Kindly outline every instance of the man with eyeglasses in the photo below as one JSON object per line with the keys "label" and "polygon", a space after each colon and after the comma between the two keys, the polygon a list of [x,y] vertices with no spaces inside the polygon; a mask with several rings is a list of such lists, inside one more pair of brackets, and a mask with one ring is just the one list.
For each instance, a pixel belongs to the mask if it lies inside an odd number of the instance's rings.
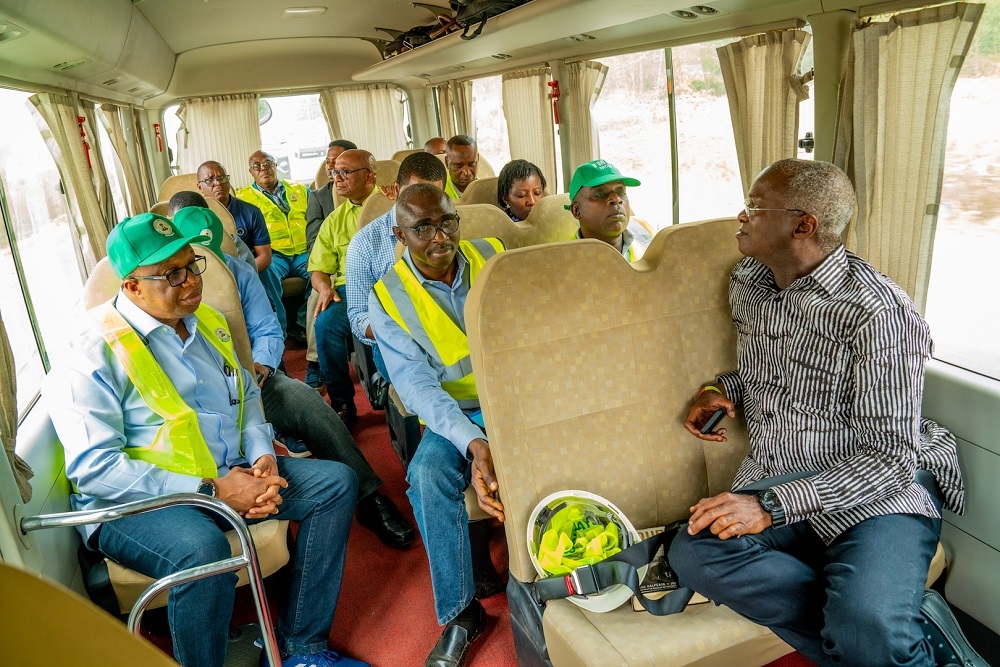
{"label": "man with eyeglasses", "polygon": [[433,185],[420,182],[402,191],[397,199],[394,235],[406,247],[402,257],[376,284],[369,298],[369,317],[373,332],[402,403],[427,425],[407,472],[408,493],[429,561],[438,623],[446,627],[424,664],[428,667],[458,666],[474,640],[485,630],[488,619],[476,595],[464,491],[472,483],[481,509],[503,522],[504,515],[470,361],[464,310],[470,288],[486,261],[504,248],[498,239],[461,240],[460,219],[448,194]]}
{"label": "man with eyeglasses", "polygon": [[453,201],[458,201],[465,190],[477,177],[479,160],[478,149],[475,139],[467,135],[456,135],[446,142],[445,165],[448,171],[448,179],[444,190]]}
{"label": "man with eyeglasses", "polygon": [[[237,191],[237,197],[261,209],[271,239],[272,259],[267,271],[279,286],[286,277],[298,277],[308,281],[307,223],[306,216],[310,192],[306,186],[277,178],[275,158],[259,149],[248,160],[250,173],[254,179],[254,183]],[[283,301],[279,298],[273,303],[283,335],[287,335],[289,328]],[[305,329],[305,304],[303,303],[293,322]]]}
{"label": "man with eyeglasses", "polygon": [[348,245],[357,231],[357,223],[361,207],[376,191],[376,162],[373,154],[363,150],[347,150],[337,157],[334,168],[330,171],[337,192],[344,200],[323,222],[309,257],[308,267],[316,296],[313,310],[315,337],[321,372],[331,405],[350,426],[356,421],[357,410],[354,401],[355,388],[349,370],[349,351],[351,332],[347,314],[345,261]]}
{"label": "man with eyeglasses", "polygon": [[733,492],[702,499],[693,506],[687,529],[675,538],[667,555],[682,584],[766,627],[816,664],[986,666],[961,636],[943,598],[923,588],[938,541],[942,507],[962,514],[964,491],[954,436],[921,415],[924,364],[932,349],[930,331],[908,295],[871,265],[845,249],[840,238],[855,209],[854,189],[847,175],[832,163],[787,158],[773,164],[758,175],[738,216],[737,242],[744,257],[731,272],[729,297],[738,339],[737,369],[723,374],[701,389],[686,417],[685,428],[701,440],[725,442],[725,428],[701,431],[718,409],[735,418],[737,404],[744,410],[751,448],[733,482]]}
{"label": "man with eyeglasses", "polygon": [[223,165],[215,161],[206,161],[197,169],[198,191],[205,197],[216,199],[226,208],[233,217],[239,238],[250,248],[253,253],[258,273],[264,272],[270,265],[272,260],[271,239],[261,210],[256,206],[231,195],[230,179]]}
{"label": "man with eyeglasses", "polygon": [[[207,235],[185,236],[167,219],[147,212],[123,221],[112,230],[107,240],[108,260],[122,283],[118,296],[89,312],[82,332],[72,340],[72,353],[48,375],[42,394],[65,453],[66,474],[73,484],[72,506],[75,510],[98,509],[173,493],[203,493],[224,502],[251,522],[273,517],[300,522],[292,560],[292,591],[278,621],[277,632],[284,665],[364,665],[328,651],[328,638],[338,598],[351,519],[358,492],[357,476],[346,464],[274,456],[271,426],[263,419],[259,387],[237,359],[226,317],[202,302],[202,277],[206,261],[189,245],[207,240]],[[212,517],[194,506],[178,506],[81,528],[85,544],[129,568],[154,578],[231,557],[231,546]],[[229,572],[172,588],[168,609],[175,658],[184,666],[223,666],[237,578]]]}
{"label": "man with eyeglasses", "polygon": [[570,204],[567,208],[578,221],[580,226],[575,238],[593,238],[610,244],[630,262],[640,258],[644,249],[629,228],[629,204],[627,188],[641,185],[637,179],[623,176],[614,166],[603,160],[595,160],[578,166],[572,177],[569,190]]}

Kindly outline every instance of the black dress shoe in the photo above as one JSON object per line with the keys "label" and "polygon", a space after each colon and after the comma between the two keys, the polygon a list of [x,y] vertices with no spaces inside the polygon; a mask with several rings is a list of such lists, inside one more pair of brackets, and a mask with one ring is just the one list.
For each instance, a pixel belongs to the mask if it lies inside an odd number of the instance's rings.
{"label": "black dress shoe", "polygon": [[936,661],[946,667],[989,667],[988,663],[972,648],[943,597],[934,590],[928,589],[924,591],[920,609],[922,614],[922,629],[933,650]]}
{"label": "black dress shoe", "polygon": [[471,629],[467,627],[457,618],[447,624],[439,639],[425,661],[425,667],[461,667],[464,663],[464,659],[468,650],[472,644],[486,629],[488,620],[485,612],[478,600],[474,599],[469,610],[473,615]]}
{"label": "black dress shoe", "polygon": [[357,508],[357,518],[359,523],[366,528],[373,531],[384,544],[396,548],[408,547],[415,539],[415,532],[407,523],[399,511],[390,499],[378,492],[375,492],[359,501]]}

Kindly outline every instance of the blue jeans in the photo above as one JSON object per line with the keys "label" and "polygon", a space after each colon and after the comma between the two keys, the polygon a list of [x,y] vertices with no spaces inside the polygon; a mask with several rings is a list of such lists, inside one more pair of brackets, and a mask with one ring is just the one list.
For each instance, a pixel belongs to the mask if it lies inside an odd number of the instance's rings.
{"label": "blue jeans", "polygon": [[471,462],[464,457],[449,440],[425,428],[423,436],[407,470],[408,494],[429,561],[437,620],[442,626],[453,619],[471,602],[474,595],[474,582],[464,492],[471,480]]}
{"label": "blue jeans", "polygon": [[352,334],[347,313],[346,286],[341,286],[335,289],[340,298],[339,302],[331,301],[325,310],[316,317],[314,325],[320,368],[331,404],[336,410],[345,405],[353,405],[355,387],[350,375],[349,360],[349,347]]}
{"label": "blue jeans", "polygon": [[692,537],[683,531],[672,542],[668,558],[681,583],[719,604],[723,604],[755,623],[766,626],[818,666],[934,667],[933,654],[918,626],[919,608],[930,561],[936,549],[941,520],[910,514],[892,514],[868,519],[846,530],[827,547],[806,521],[734,539],[720,540],[707,529]]}
{"label": "blue jeans", "polygon": [[[348,534],[357,497],[357,478],[347,466],[336,462],[278,457],[279,472],[290,484],[282,493],[283,502],[276,518],[300,521],[292,559],[293,569],[287,600],[276,625],[281,653],[301,655],[326,650],[340,588]],[[103,524],[93,538],[102,552],[123,565],[157,579],[185,568],[231,557],[230,547],[219,526],[210,515],[197,508],[180,506],[129,517]],[[168,614],[175,656],[180,665],[221,667],[224,662],[237,575],[231,572],[175,587],[169,595]]]}
{"label": "blue jeans", "polygon": [[386,382],[391,382],[383,357],[377,344],[373,344],[372,347],[372,356],[377,372],[384,378]]}
{"label": "blue jeans", "polygon": [[[272,261],[268,268],[259,274],[267,294],[272,303],[283,337],[287,332],[287,316],[282,300],[282,289],[281,284],[284,279],[290,277],[297,277],[305,279],[308,288],[310,280],[310,274],[307,269],[308,253],[289,256],[276,251],[272,255]],[[305,321],[306,305],[304,301],[297,314],[296,321],[304,327]]]}

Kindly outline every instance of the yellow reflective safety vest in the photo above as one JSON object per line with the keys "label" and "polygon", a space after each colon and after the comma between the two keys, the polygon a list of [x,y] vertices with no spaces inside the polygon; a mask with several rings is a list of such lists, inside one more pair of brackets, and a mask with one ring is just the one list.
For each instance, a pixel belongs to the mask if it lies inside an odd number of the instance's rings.
{"label": "yellow reflective safety vest", "polygon": [[[137,447],[127,443],[123,451],[131,458],[147,462],[169,471],[204,478],[215,478],[218,474],[218,467],[200,430],[196,411],[186,404],[143,340],[114,306],[112,300],[96,308],[97,321],[102,335],[149,409],[164,420],[151,444]],[[198,332],[224,357],[226,373],[235,373],[239,399],[238,428],[242,430],[243,405],[245,393],[240,365],[237,359],[226,319],[223,314],[202,303],[195,312]]]}
{"label": "yellow reflective safety vest", "polygon": [[261,210],[270,236],[272,249],[285,255],[292,256],[305,253],[307,246],[306,230],[307,226],[306,214],[309,192],[306,186],[282,180],[287,202],[290,208],[289,213],[285,213],[265,195],[252,185],[237,190],[236,195],[242,200],[255,205]]}
{"label": "yellow reflective safety vest", "polygon": [[[467,335],[434,300],[424,288],[407,263],[401,258],[374,287],[377,297],[389,316],[407,332],[429,357],[433,358],[444,367],[444,377],[439,377],[442,387],[463,409],[478,407],[478,394],[472,369]],[[482,267],[490,257],[504,250],[502,242],[495,238],[460,241],[459,251],[467,260],[471,286],[475,281]]]}

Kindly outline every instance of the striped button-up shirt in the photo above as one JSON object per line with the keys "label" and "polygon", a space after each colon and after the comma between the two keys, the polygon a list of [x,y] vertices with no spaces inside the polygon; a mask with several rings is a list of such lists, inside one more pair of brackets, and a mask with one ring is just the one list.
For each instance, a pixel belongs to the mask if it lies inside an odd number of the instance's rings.
{"label": "striped button-up shirt", "polygon": [[367,338],[366,331],[369,325],[368,307],[370,294],[375,283],[392,267],[396,260],[394,253],[397,241],[391,229],[396,225],[395,207],[385,214],[372,221],[360,229],[351,240],[346,257],[346,292],[348,308],[348,316],[353,333],[364,343],[370,345],[374,344],[374,340]]}
{"label": "striped button-up shirt", "polygon": [[952,439],[938,437],[935,447],[922,446],[920,416],[924,363],[933,349],[929,329],[906,294],[868,263],[839,246],[810,274],[780,291],[769,268],[749,257],[734,268],[730,283],[730,303],[738,337],[738,370],[719,376],[729,398],[744,408],[752,448],[733,481],[734,490],[759,479],[792,472],[817,471],[818,475],[773,486],[782,503],[788,523],[807,520],[827,544],[844,530],[870,517],[894,513],[911,513],[934,517],[940,516],[926,489],[914,481],[915,470],[923,466],[935,474],[950,505],[961,505],[961,479]]}

